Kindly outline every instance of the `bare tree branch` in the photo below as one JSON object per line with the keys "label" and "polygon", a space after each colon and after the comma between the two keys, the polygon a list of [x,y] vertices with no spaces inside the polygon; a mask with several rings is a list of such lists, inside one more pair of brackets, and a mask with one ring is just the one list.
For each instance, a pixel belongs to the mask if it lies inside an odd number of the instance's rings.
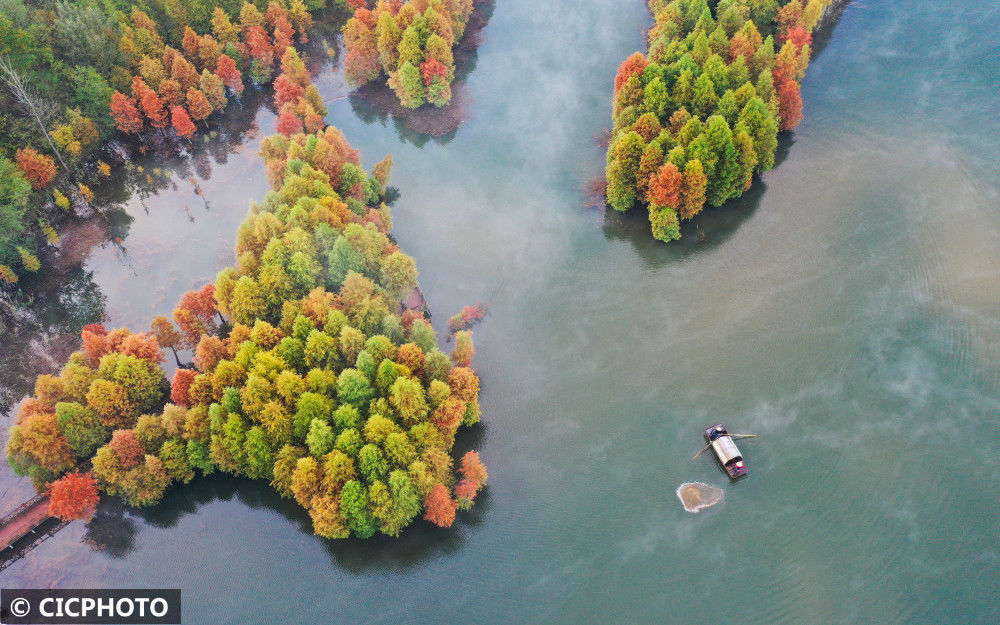
{"label": "bare tree branch", "polygon": [[55,115],[55,105],[37,95],[32,87],[28,85],[7,56],[0,55],[0,76],[18,101],[36,122],[50,146],[62,165],[63,169],[68,171],[68,168],[60,152],[56,147],[45,126]]}

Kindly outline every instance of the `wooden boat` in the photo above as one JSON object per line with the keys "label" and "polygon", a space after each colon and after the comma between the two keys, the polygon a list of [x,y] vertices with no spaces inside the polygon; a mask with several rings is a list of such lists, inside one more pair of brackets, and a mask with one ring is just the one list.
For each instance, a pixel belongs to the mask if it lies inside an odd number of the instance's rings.
{"label": "wooden boat", "polygon": [[705,438],[728,475],[734,480],[747,475],[747,468],[740,452],[733,439],[733,435],[729,433],[725,425],[720,423],[705,429]]}

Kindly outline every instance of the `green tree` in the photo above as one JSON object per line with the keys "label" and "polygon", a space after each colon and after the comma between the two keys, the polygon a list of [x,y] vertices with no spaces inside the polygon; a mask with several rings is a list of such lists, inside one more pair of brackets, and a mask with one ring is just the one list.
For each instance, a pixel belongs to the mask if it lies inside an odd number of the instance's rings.
{"label": "green tree", "polygon": [[737,133],[741,130],[745,131],[751,137],[757,157],[756,171],[766,171],[774,166],[774,156],[777,146],[778,125],[774,116],[760,97],[753,97],[741,111],[736,126]]}
{"label": "green tree", "polygon": [[691,104],[693,113],[701,117],[707,117],[715,112],[718,100],[714,84],[710,77],[706,74],[701,74],[695,81],[693,87],[693,92]]}
{"label": "green tree", "polygon": [[26,202],[31,192],[31,187],[13,162],[0,156],[0,263],[10,263],[16,259],[16,245],[21,239],[25,230],[24,218]]}
{"label": "green tree", "polygon": [[328,256],[327,263],[329,285],[334,288],[340,288],[349,272],[363,273],[365,269],[364,259],[344,236],[338,238]]}
{"label": "green tree", "polygon": [[421,348],[423,351],[428,353],[436,349],[437,341],[436,333],[431,325],[425,319],[416,319],[411,324],[409,337],[411,341]]}
{"label": "green tree", "polygon": [[329,421],[333,410],[333,403],[331,399],[315,392],[303,392],[297,401],[297,410],[293,422],[293,436],[298,440],[304,440],[308,433],[314,420]]}
{"label": "green tree", "polygon": [[360,432],[354,428],[349,428],[343,430],[337,437],[335,444],[335,448],[352,457],[356,457],[364,443]]}
{"label": "green tree", "polygon": [[402,252],[396,251],[383,257],[381,263],[381,269],[382,285],[395,297],[401,300],[416,286],[418,274],[413,258]]}
{"label": "green tree", "polygon": [[194,476],[194,472],[192,466],[187,457],[186,448],[185,444],[180,439],[171,439],[164,442],[159,452],[158,456],[163,465],[164,469],[172,480],[188,484]]}
{"label": "green tree", "polygon": [[333,448],[335,440],[335,435],[329,424],[325,421],[319,419],[315,419],[310,423],[309,431],[306,437],[306,443],[310,452],[314,457],[318,458],[330,452]]}
{"label": "green tree", "polygon": [[101,422],[96,412],[85,406],[75,402],[60,402],[55,405],[58,425],[74,454],[78,458],[89,458],[101,444],[107,441],[110,436],[110,432]]}
{"label": "green tree", "polygon": [[666,116],[671,99],[665,83],[662,78],[656,77],[647,84],[643,91],[642,105],[644,109],[649,111],[661,119]]}
{"label": "green tree", "polygon": [[402,38],[402,33],[396,21],[390,12],[384,11],[379,13],[378,21],[376,25],[375,33],[380,63],[387,72],[393,72],[397,70],[399,57],[398,49]]}
{"label": "green tree", "polygon": [[253,426],[248,430],[245,441],[245,451],[247,468],[246,472],[248,477],[252,479],[271,479],[274,463],[271,447],[264,432],[260,426]]}
{"label": "green tree", "polygon": [[733,143],[732,132],[725,120],[719,115],[713,115],[707,120],[705,136],[708,147],[716,156],[716,161],[714,171],[706,172],[708,179],[708,186],[706,192],[707,201],[714,206],[719,206],[742,190],[738,180],[740,171],[739,156]]}
{"label": "green tree", "polygon": [[371,537],[377,529],[377,525],[369,509],[367,491],[357,479],[346,482],[340,493],[340,508],[352,533],[357,537],[362,539]]}
{"label": "green tree", "polygon": [[366,410],[369,402],[375,397],[375,393],[367,376],[354,368],[343,369],[338,378],[337,391],[338,400],[342,403],[352,405],[361,411]]}
{"label": "green tree", "polygon": [[398,414],[404,424],[412,425],[424,419],[428,412],[423,386],[414,378],[399,377],[391,384],[389,395],[389,401]]}
{"label": "green tree", "polygon": [[358,457],[360,472],[367,482],[383,479],[387,477],[389,470],[389,464],[381,450],[378,446],[369,443],[365,445],[359,450]]}
{"label": "green tree", "polygon": [[638,171],[645,144],[641,136],[636,131],[629,131],[621,136],[614,144],[609,154],[613,155],[606,172],[608,201],[613,209],[623,212],[631,208],[637,198],[637,184],[636,175]]}
{"label": "green tree", "polygon": [[401,65],[394,81],[394,88],[401,104],[407,108],[414,109],[426,103],[426,88],[418,68],[409,61],[403,62],[401,57]]}

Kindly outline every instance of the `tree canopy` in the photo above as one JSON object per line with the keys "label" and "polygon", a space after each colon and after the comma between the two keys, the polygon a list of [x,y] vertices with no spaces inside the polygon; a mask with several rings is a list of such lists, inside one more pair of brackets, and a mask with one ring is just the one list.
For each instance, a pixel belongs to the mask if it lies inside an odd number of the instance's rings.
{"label": "tree canopy", "polygon": [[792,131],[803,117],[799,86],[810,58],[811,34],[830,0],[791,0],[782,3],[747,0],[674,0],[649,2],[657,24],[648,33],[648,53],[635,52],[621,64],[614,81],[613,131],[607,154],[607,202],[615,210],[625,212],[639,204],[647,207],[654,237],[667,242],[681,237],[680,220],[695,217],[707,203],[716,207],[748,190],[754,176],[773,167],[778,131]]}

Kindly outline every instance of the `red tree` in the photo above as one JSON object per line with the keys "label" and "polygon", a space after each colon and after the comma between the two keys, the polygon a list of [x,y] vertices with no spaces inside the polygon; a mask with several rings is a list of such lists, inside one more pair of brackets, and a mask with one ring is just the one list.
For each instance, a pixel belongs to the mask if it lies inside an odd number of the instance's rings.
{"label": "red tree", "polygon": [[163,101],[152,89],[147,88],[142,93],[140,101],[144,113],[150,121],[152,126],[156,128],[164,128],[167,124],[167,116]]}
{"label": "red tree", "polygon": [[55,176],[57,172],[55,164],[52,158],[42,154],[29,147],[17,149],[16,158],[18,168],[34,189],[39,189],[48,185]]}
{"label": "red tree", "polygon": [[138,465],[144,458],[145,452],[138,438],[133,430],[115,430],[109,444],[112,450],[120,461],[123,468],[130,469]]}
{"label": "red tree", "polygon": [[224,341],[217,337],[212,335],[203,335],[196,348],[195,353],[194,363],[197,368],[203,372],[209,372],[214,370],[219,361],[220,361],[228,356],[228,349]]}
{"label": "red tree", "polygon": [[232,89],[237,95],[242,93],[243,88],[242,75],[236,67],[234,60],[226,54],[222,54],[219,58],[216,69],[216,74],[222,79],[224,84]]}
{"label": "red tree", "polygon": [[475,483],[467,479],[463,479],[455,486],[455,497],[458,503],[462,505],[463,509],[471,506],[479,489]]}
{"label": "red tree", "polygon": [[812,40],[812,34],[800,25],[796,25],[785,32],[782,41],[791,41],[797,48],[801,49],[804,45],[811,44]]}
{"label": "red tree", "polygon": [[120,131],[128,133],[138,133],[143,128],[143,121],[141,116],[133,101],[123,94],[116,90],[112,96],[110,108],[116,126]]}
{"label": "red tree", "polygon": [[90,332],[94,334],[103,335],[107,335],[107,329],[103,324],[99,323],[93,323],[83,326],[82,331],[86,331]]}
{"label": "red tree", "polygon": [[274,29],[274,51],[282,55],[286,49],[291,46],[294,34],[294,28],[289,20],[284,16],[279,16],[275,22]]}
{"label": "red tree", "polygon": [[124,338],[118,350],[122,353],[146,360],[153,363],[161,363],[164,359],[160,345],[154,333],[144,332],[145,333],[131,334]]}
{"label": "red tree", "polygon": [[286,104],[295,102],[304,95],[304,89],[299,85],[292,81],[287,75],[283,73],[274,81],[275,95],[275,103],[280,108]]}
{"label": "red tree", "polygon": [[96,480],[88,473],[81,474],[76,470],[49,485],[49,514],[65,521],[74,520],[89,520],[93,515],[99,501],[99,497]]}
{"label": "red tree", "polygon": [[618,70],[615,80],[615,91],[617,92],[632,75],[642,73],[648,65],[646,57],[640,52],[635,52],[622,63]]}
{"label": "red tree", "polygon": [[139,102],[144,94],[151,89],[141,76],[132,76],[131,90],[132,98],[137,102]]}
{"label": "red tree", "polygon": [[303,131],[302,121],[296,113],[292,104],[287,104],[282,107],[275,128],[276,132],[289,136]]}
{"label": "red tree", "polygon": [[187,112],[181,106],[173,106],[171,110],[172,125],[179,136],[186,138],[192,136],[196,129]]}
{"label": "red tree", "polygon": [[444,484],[437,483],[426,496],[424,500],[425,511],[424,518],[429,521],[441,527],[450,527],[455,520],[457,505],[453,499],[448,489]]}
{"label": "red tree", "polygon": [[778,82],[776,90],[779,102],[780,129],[784,131],[792,130],[798,125],[802,118],[802,108],[803,104],[798,83],[793,80],[787,79]]}
{"label": "red tree", "polygon": [[162,58],[163,66],[168,73],[172,70],[175,59],[182,56],[182,54],[174,48],[168,45],[163,50]]}
{"label": "red tree", "polygon": [[486,483],[488,476],[485,466],[482,462],[478,453],[474,451],[469,451],[461,458],[460,470],[464,478],[469,480],[478,487],[482,487]]}
{"label": "red tree", "polygon": [[171,402],[177,405],[186,407],[190,407],[191,403],[189,392],[192,383],[198,372],[191,369],[177,369],[171,384]]}
{"label": "red tree", "polygon": [[214,296],[215,284],[209,283],[200,289],[186,292],[181,298],[173,313],[174,320],[183,335],[184,340],[181,346],[193,349],[198,344],[202,335],[214,333],[217,328],[215,317],[217,313]]}
{"label": "red tree", "polygon": [[649,203],[662,207],[678,208],[680,199],[680,193],[683,177],[681,173],[673,163],[668,162],[660,168],[650,181],[647,198]]}
{"label": "red tree", "polygon": [[729,59],[731,63],[739,56],[743,56],[749,62],[755,51],[753,45],[742,32],[736,32],[730,42],[729,51]]}
{"label": "red tree", "polygon": [[256,59],[269,65],[273,60],[273,49],[269,38],[266,31],[261,26],[252,26],[246,30],[245,36],[246,43],[249,47],[251,55]]}
{"label": "red tree", "polygon": [[794,0],[781,7],[775,19],[778,25],[778,32],[783,33],[800,24],[802,19],[803,9],[803,3],[798,0]]}
{"label": "red tree", "polygon": [[82,349],[92,366],[96,366],[102,356],[109,352],[107,333],[103,326],[99,324],[89,324],[81,330]]}
{"label": "red tree", "polygon": [[435,58],[431,57],[422,63],[419,68],[425,84],[429,86],[433,81],[435,77],[439,77],[442,81],[446,80],[448,70],[446,66]]}
{"label": "red tree", "polygon": [[304,118],[304,125],[307,133],[315,133],[323,129],[325,125],[325,121],[322,116],[315,112],[310,106]]}

